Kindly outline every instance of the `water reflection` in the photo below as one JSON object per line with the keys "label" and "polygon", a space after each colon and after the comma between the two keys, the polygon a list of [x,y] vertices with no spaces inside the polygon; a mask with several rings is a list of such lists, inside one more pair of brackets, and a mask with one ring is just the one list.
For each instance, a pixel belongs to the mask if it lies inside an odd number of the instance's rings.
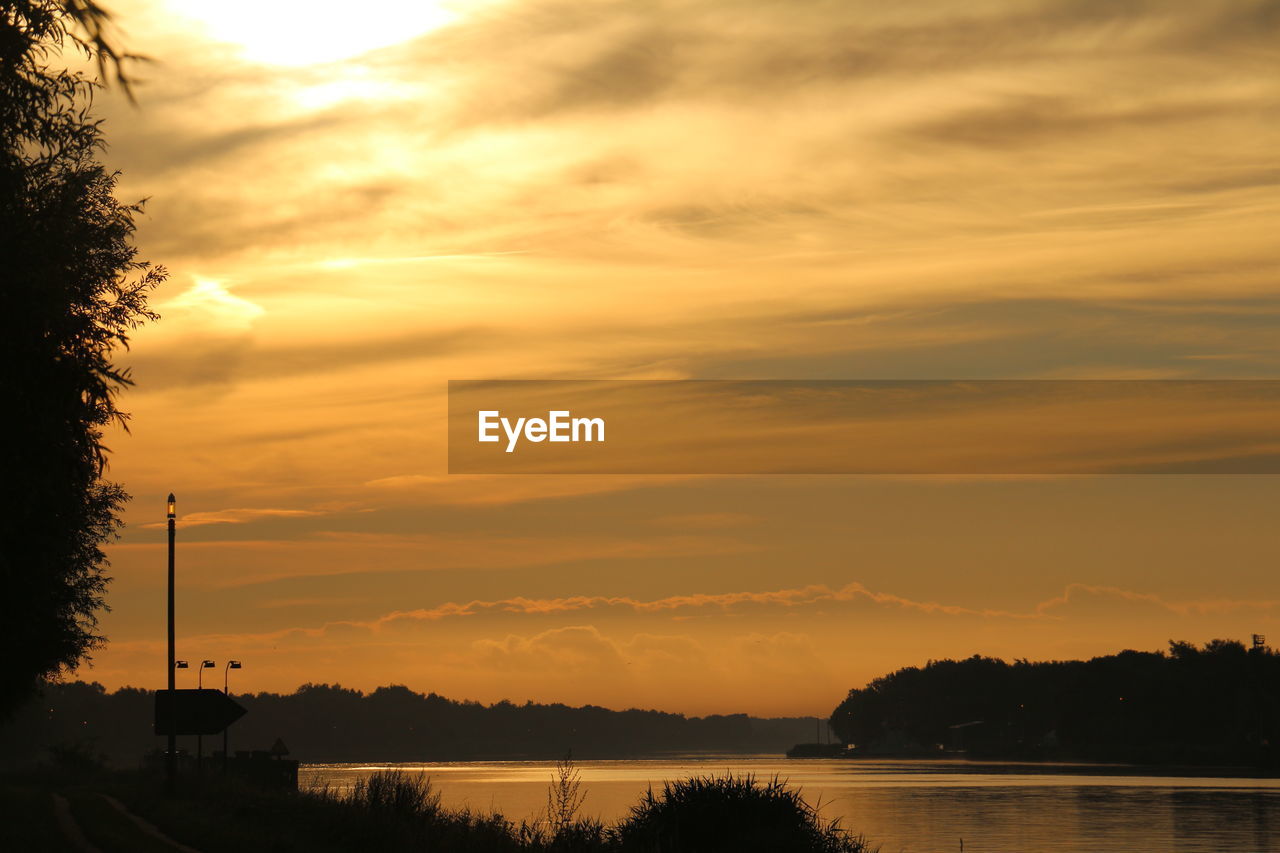
{"label": "water reflection", "polygon": [[[1280,779],[1162,775],[1125,766],[997,764],[947,762],[806,760],[789,762],[772,756],[647,760],[583,761],[578,763],[588,795],[583,812],[609,820],[621,818],[649,785],[660,786],[663,780],[707,773],[754,773],[762,777],[781,774],[821,806],[823,814],[864,835],[886,853],[949,853],[963,849],[968,853],[1129,853],[1177,851],[1181,853],[1280,853]],[[543,807],[555,762],[456,762],[428,765],[308,765],[302,769],[302,782],[321,780],[341,790],[375,770],[391,767],[428,774],[441,791],[445,804],[497,810],[515,819],[536,815]]]}

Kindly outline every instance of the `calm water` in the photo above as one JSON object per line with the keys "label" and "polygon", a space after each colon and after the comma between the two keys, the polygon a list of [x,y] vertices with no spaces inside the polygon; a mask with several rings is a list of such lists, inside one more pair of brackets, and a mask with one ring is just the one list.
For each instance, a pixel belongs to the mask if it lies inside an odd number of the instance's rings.
{"label": "calm water", "polygon": [[[650,784],[692,775],[730,772],[784,777],[812,802],[821,802],[824,817],[836,817],[888,853],[955,853],[963,837],[965,853],[1166,853],[1280,852],[1280,780],[1142,775],[1123,767],[923,761],[789,760],[780,757],[737,757],[577,762],[587,794],[583,812],[609,820],[623,816]],[[301,770],[300,785],[323,781],[341,789],[377,770],[394,768],[429,776],[447,804],[500,812],[513,819],[532,817],[544,808],[554,761],[514,761],[424,764],[306,764]]]}

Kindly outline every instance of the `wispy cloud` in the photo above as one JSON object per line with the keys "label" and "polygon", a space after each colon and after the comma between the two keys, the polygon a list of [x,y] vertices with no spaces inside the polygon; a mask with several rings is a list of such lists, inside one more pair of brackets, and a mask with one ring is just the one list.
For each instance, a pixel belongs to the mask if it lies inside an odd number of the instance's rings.
{"label": "wispy cloud", "polygon": [[588,618],[599,619],[618,612],[680,620],[728,615],[804,612],[829,614],[837,610],[864,609],[869,606],[887,610],[904,610],[918,614],[1008,620],[1065,620],[1104,606],[1119,610],[1150,609],[1177,616],[1256,612],[1269,617],[1280,613],[1280,600],[1231,600],[1227,599],[1170,601],[1154,594],[1083,584],[1069,584],[1059,596],[1044,601],[1025,611],[977,608],[927,601],[919,601],[893,594],[871,591],[861,584],[854,582],[836,590],[820,584],[801,588],[712,594],[677,595],[658,599],[645,600],[622,596],[578,596],[550,599],[513,598],[490,601],[448,602],[432,608],[394,612],[361,625],[371,630],[398,629],[412,623],[485,616],[540,616],[583,613]]}
{"label": "wispy cloud", "polygon": [[[241,524],[266,519],[283,519],[315,517],[330,514],[335,510],[316,510],[261,508],[235,508],[221,510],[197,512],[181,515],[178,522],[185,528],[224,524]],[[141,525],[145,528],[158,529],[166,526],[165,521]]]}

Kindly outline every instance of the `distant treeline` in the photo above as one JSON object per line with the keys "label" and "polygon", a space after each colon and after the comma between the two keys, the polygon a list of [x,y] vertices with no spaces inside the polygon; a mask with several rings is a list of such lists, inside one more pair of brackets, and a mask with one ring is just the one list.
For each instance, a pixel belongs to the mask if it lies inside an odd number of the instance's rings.
{"label": "distant treeline", "polygon": [[1265,647],[1247,649],[1238,641],[1215,640],[1200,648],[1185,642],[1171,642],[1169,653],[1128,651],[1084,661],[1014,662],[976,656],[963,661],[944,660],[902,669],[856,689],[835,710],[829,722],[839,737],[862,754],[941,754],[948,750],[962,751],[972,757],[1085,760],[1180,764],[1276,765],[1280,752],[1280,654]]}
{"label": "distant treeline", "polygon": [[[232,695],[249,712],[230,728],[230,750],[268,749],[278,737],[284,740],[294,758],[306,762],[459,760],[464,759],[563,758],[570,750],[575,758],[643,756],[677,752],[781,753],[794,742],[813,738],[816,718],[758,719],[742,714],[693,717],[648,710],[615,711],[593,706],[461,702],[399,686],[381,687],[367,694],[337,685],[306,684],[292,694]],[[41,696],[9,720],[0,722],[0,756],[10,760],[31,759],[50,749],[87,749],[117,764],[134,765],[144,753],[163,744],[152,732],[154,694],[147,690],[126,687],[109,694],[100,684],[78,682],[46,685]],[[221,747],[221,735],[204,737],[205,755]],[[182,737],[179,748],[195,751],[195,737]]]}

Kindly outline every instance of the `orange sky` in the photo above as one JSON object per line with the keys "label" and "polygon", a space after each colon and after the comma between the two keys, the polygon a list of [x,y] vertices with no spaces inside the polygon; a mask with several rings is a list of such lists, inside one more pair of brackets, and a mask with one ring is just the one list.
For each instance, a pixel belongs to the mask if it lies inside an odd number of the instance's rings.
{"label": "orange sky", "polygon": [[366,689],[393,681],[459,698],[558,701],[686,712],[827,713],[850,688],[891,669],[943,656],[1074,657],[1257,632],[1280,636],[1276,477],[991,478],[448,476],[445,461],[445,381],[490,378],[1280,378],[1277,165],[1280,93],[1272,3],[1135,4],[1091,3],[520,2],[360,4],[361,15],[305,13],[313,4],[132,0],[113,4],[130,49],[152,56],[135,110],[115,91],[98,101],[125,198],[150,197],[137,237],[143,256],[172,270],[155,303],[164,320],[140,331],[121,363],[134,367],[132,435],[111,435],[112,473],[135,497],[113,559],[107,646],[80,676],[115,685],[160,686],[164,677],[163,495],[179,494],[179,657],[244,660],[236,688],[282,690],[322,680]]}

